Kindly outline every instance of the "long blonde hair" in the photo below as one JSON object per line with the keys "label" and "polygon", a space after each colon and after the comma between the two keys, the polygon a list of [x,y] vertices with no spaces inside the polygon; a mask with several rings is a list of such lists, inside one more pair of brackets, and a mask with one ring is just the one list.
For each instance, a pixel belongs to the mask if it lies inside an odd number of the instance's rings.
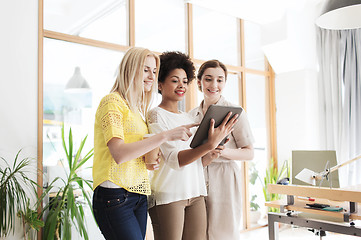
{"label": "long blonde hair", "polygon": [[[128,103],[130,110],[134,112],[138,111],[145,116],[150,106],[152,100],[152,96],[156,91],[157,87],[157,81],[160,63],[159,56],[147,49],[138,47],[133,47],[126,52],[119,66],[118,73],[114,84],[110,92],[118,92],[124,99]],[[144,92],[143,82],[143,78],[145,61],[147,56],[151,56],[155,58],[157,67],[154,82],[151,91],[147,92]]]}

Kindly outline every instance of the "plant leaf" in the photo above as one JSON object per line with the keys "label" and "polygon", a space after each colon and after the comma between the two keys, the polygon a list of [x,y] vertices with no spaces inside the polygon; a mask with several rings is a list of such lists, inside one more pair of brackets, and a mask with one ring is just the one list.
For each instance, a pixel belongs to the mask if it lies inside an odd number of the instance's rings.
{"label": "plant leaf", "polygon": [[[61,234],[62,239],[71,239],[71,229],[72,225],[76,228],[83,239],[88,239],[87,231],[84,220],[84,212],[83,207],[77,200],[74,194],[75,188],[79,188],[91,210],[92,208],[91,200],[83,186],[87,186],[91,189],[91,185],[92,181],[79,177],[77,173],[81,168],[93,155],[93,148],[81,159],[82,155],[87,138],[87,135],[81,142],[79,148],[75,148],[73,140],[72,129],[69,129],[69,136],[67,140],[65,140],[64,125],[62,127],[62,139],[64,151],[66,153],[69,167],[69,174],[66,170],[67,179],[61,179],[64,185],[59,190],[56,196],[58,200],[58,204],[54,206],[54,203],[46,205],[44,209],[51,209],[55,207],[58,212],[56,215],[59,216],[55,219],[58,223],[59,227],[54,230],[59,229]],[[51,183],[48,189],[54,189]],[[75,157],[74,154],[76,150]]]}
{"label": "plant leaf", "polygon": [[73,164],[73,168],[75,171],[76,167],[76,166],[80,157],[82,149],[83,149],[85,142],[87,138],[87,135],[81,142],[81,143],[76,154]]}
{"label": "plant leaf", "polygon": [[64,128],[64,124],[62,124],[61,132],[62,134],[62,143],[64,151],[65,151],[66,157],[68,160],[68,154],[69,156],[65,141]]}
{"label": "plant leaf", "polygon": [[55,234],[57,225],[58,223],[58,212],[53,210],[50,210],[48,214],[45,222],[44,233],[45,239],[54,239]]}
{"label": "plant leaf", "polygon": [[72,131],[70,127],[69,133],[69,137],[68,144],[69,142],[68,148],[69,146],[69,154],[67,159],[68,161],[70,173],[71,171],[72,173],[71,168],[72,170],[73,154],[73,140]]}
{"label": "plant leaf", "polygon": [[0,157],[3,162],[4,162],[6,166],[3,170],[0,166],[1,179],[0,186],[0,236],[6,236],[12,231],[14,234],[15,230],[15,217],[19,215],[20,216],[26,212],[28,204],[29,193],[32,195],[36,195],[36,186],[35,182],[29,179],[26,175],[28,166],[30,165],[32,158],[26,158],[20,159],[20,154],[22,150],[21,148],[17,153],[14,159],[14,163],[10,167],[7,160],[2,157]]}

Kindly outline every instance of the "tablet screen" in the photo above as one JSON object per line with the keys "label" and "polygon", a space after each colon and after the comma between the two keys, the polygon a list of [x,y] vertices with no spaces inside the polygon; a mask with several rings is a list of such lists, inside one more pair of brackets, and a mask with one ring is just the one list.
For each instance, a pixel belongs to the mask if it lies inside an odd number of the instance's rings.
{"label": "tablet screen", "polygon": [[[208,133],[210,125],[210,120],[213,119],[215,120],[215,127],[218,127],[229,112],[232,112],[232,117],[231,115],[230,119],[236,114],[240,115],[243,110],[242,107],[231,106],[211,105],[210,105],[199,126],[190,145],[191,148],[194,148],[207,142],[208,138]],[[219,144],[223,145],[226,139],[226,138]]]}

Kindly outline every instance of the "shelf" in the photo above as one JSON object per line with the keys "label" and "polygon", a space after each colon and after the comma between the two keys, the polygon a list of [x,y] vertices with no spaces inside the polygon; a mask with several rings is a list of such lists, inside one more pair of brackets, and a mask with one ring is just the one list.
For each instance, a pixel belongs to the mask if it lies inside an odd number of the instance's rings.
{"label": "shelf", "polygon": [[[269,207],[280,208],[285,205],[284,209],[291,211],[295,211],[308,213],[326,216],[336,218],[343,219],[344,217],[344,213],[347,211],[333,212],[329,211],[321,210],[306,208],[306,203],[312,203],[314,202],[303,201],[305,202],[296,200],[295,201],[294,205],[287,205],[287,204],[286,200],[276,200],[278,201],[266,202],[265,205]],[[357,220],[361,220],[361,216],[355,213],[354,213],[350,215],[350,219]],[[338,203],[337,207],[338,206],[342,207],[345,209],[349,208],[348,207],[346,203]],[[361,211],[360,207],[357,212]]]}

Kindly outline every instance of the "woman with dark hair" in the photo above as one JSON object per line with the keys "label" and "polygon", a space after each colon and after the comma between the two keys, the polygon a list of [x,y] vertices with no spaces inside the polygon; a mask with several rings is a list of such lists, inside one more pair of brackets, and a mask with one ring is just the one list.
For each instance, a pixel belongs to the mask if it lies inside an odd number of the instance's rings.
{"label": "woman with dark hair", "polygon": [[[234,124],[237,121],[235,116],[227,122],[231,114],[229,114],[219,127],[214,128],[214,121],[211,121],[208,142],[192,150],[189,146],[191,140],[184,142],[180,141],[168,142],[163,143],[160,147],[163,161],[161,160],[159,170],[151,172],[151,187],[152,193],[148,198],[149,212],[152,222],[154,234],[156,240],[200,240],[206,239],[206,230],[207,226],[204,196],[206,196],[206,188],[204,180],[203,166],[201,158],[206,155],[205,160],[206,161],[217,156],[220,150],[216,148],[223,138],[231,132]],[[188,56],[179,52],[165,52],[160,57],[161,64],[159,72],[158,89],[162,96],[162,100],[159,106],[150,111],[147,119],[150,132],[157,133],[165,131],[181,125],[194,123],[194,121],[187,113],[183,112],[178,109],[178,103],[183,100],[189,84],[194,78],[194,67],[192,62]]]}
{"label": "woman with dark hair", "polygon": [[[207,210],[208,226],[207,236],[209,240],[217,240],[222,239],[233,240],[240,239],[240,235],[242,215],[242,197],[241,192],[242,186],[241,179],[242,173],[237,165],[236,161],[249,160],[253,160],[253,144],[254,140],[245,111],[242,111],[238,122],[235,124],[234,129],[229,136],[229,141],[224,145],[224,149],[221,150],[218,158],[214,159],[204,170],[207,188],[206,206]],[[198,72],[197,79],[197,83],[200,91],[203,92],[204,99],[198,108],[193,109],[190,113],[197,122],[200,122],[209,106],[213,104],[219,105],[232,106],[221,94],[225,86],[227,77],[227,69],[224,64],[216,60],[210,60],[202,64]]]}

